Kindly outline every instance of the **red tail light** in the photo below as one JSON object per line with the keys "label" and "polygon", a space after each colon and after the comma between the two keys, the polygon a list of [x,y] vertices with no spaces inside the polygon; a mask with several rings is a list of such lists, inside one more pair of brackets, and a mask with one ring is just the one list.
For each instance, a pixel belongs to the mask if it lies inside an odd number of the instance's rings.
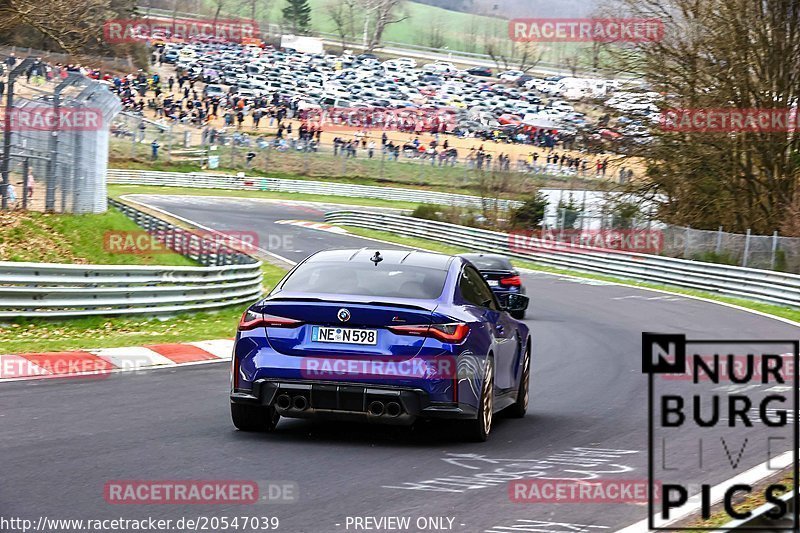
{"label": "red tail light", "polygon": [[254,311],[248,310],[241,317],[238,327],[238,331],[248,331],[260,327],[284,327],[289,328],[296,327],[304,323],[298,320],[253,312]]}
{"label": "red tail light", "polygon": [[500,279],[499,284],[505,286],[521,286],[522,282],[520,276],[513,276]]}
{"label": "red tail light", "polygon": [[232,359],[232,388],[234,391],[239,388],[239,372],[240,366],[239,359],[234,352]]}
{"label": "red tail light", "polygon": [[451,324],[414,325],[406,326],[392,326],[388,328],[392,332],[403,335],[430,336],[447,343],[459,344],[464,341],[469,331],[469,325],[462,323],[455,323]]}

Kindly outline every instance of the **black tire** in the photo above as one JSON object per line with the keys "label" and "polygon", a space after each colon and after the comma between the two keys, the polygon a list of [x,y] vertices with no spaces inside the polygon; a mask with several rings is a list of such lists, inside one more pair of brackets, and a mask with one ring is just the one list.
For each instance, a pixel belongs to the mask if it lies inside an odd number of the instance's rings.
{"label": "black tire", "polygon": [[265,407],[257,405],[251,405],[231,403],[231,415],[234,426],[240,431],[253,432],[268,432],[274,430],[280,417],[272,407]]}
{"label": "black tire", "polygon": [[530,348],[526,347],[525,355],[523,361],[523,368],[517,396],[516,402],[507,408],[506,413],[513,418],[522,418],[525,416],[529,402],[530,367],[531,363],[531,352]]}
{"label": "black tire", "polygon": [[485,442],[488,438],[490,432],[493,419],[494,395],[493,396],[494,382],[494,373],[493,360],[489,357],[487,363],[484,379],[482,384],[480,404],[477,419],[465,421],[465,436],[469,441],[478,442]]}
{"label": "black tire", "polygon": [[526,311],[514,311],[510,312],[510,314],[514,319],[519,320],[524,320],[526,315]]}

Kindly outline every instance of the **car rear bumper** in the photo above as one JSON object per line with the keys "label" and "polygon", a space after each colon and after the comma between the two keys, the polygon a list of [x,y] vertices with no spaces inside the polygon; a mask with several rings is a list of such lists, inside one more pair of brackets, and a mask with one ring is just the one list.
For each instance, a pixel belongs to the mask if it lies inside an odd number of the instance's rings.
{"label": "car rear bumper", "polygon": [[473,419],[478,415],[474,408],[464,405],[432,403],[425,390],[381,385],[333,382],[317,382],[286,380],[265,380],[254,381],[252,390],[233,392],[230,397],[232,403],[255,404],[274,407],[281,416],[292,418],[321,418],[339,420],[347,420],[396,425],[410,425],[418,418],[459,419]]}

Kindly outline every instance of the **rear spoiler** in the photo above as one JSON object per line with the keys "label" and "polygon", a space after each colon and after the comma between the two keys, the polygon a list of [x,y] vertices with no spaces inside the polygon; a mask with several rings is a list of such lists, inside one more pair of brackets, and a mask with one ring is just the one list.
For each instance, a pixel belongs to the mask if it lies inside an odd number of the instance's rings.
{"label": "rear spoiler", "polygon": [[315,302],[337,304],[345,305],[350,304],[371,305],[393,307],[403,308],[433,312],[440,305],[435,301],[431,301],[431,304],[427,306],[414,303],[394,300],[390,301],[373,300],[367,297],[363,298],[331,299],[326,299],[314,297],[299,296],[295,297],[286,295],[287,296],[277,296],[265,298],[259,302],[259,305],[266,305],[272,302]]}

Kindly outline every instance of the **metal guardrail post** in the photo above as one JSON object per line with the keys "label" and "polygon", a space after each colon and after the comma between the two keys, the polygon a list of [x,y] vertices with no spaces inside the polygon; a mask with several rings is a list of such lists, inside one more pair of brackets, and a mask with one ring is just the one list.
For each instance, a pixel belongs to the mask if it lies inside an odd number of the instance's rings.
{"label": "metal guardrail post", "polygon": [[776,257],[778,245],[778,231],[774,231],[772,241],[771,255],[770,266],[770,270],[775,270],[776,264]]}
{"label": "metal guardrail post", "polygon": [[742,267],[748,267],[750,249],[751,229],[748,228],[746,233],[744,250],[742,262]]}
{"label": "metal guardrail post", "polygon": [[12,114],[14,102],[14,89],[16,78],[34,61],[31,57],[26,58],[9,73],[7,83],[6,104],[5,121],[3,133],[3,145],[2,174],[2,198],[0,206],[4,210],[8,209],[8,190],[10,186],[10,178],[9,174],[10,170],[12,131]]}

